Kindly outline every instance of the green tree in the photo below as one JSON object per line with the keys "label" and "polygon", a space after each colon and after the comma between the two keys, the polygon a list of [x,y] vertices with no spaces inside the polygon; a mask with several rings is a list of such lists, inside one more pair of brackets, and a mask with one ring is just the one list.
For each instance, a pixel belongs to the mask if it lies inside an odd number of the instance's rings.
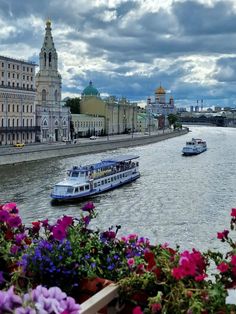
{"label": "green tree", "polygon": [[178,120],[178,119],[177,115],[173,114],[169,114],[168,116],[168,120],[170,127],[173,125],[175,129],[175,125]]}
{"label": "green tree", "polygon": [[74,97],[76,98],[71,98],[67,99],[65,106],[70,108],[71,113],[74,114],[79,114],[80,112],[80,100],[82,100],[78,97]]}

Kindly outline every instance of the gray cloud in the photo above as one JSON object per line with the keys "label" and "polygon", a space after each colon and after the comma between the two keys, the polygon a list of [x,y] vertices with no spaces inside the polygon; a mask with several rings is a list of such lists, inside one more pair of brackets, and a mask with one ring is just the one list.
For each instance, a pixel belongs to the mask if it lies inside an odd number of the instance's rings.
{"label": "gray cloud", "polygon": [[[132,100],[145,100],[148,96],[153,95],[155,88],[161,83],[166,89],[170,90],[178,103],[191,103],[198,99],[204,99],[210,103],[233,103],[236,96],[235,80],[236,76],[236,14],[231,0],[225,1],[216,1],[211,5],[202,4],[197,0],[174,1],[169,9],[147,10],[142,6],[146,1],[121,1],[112,7],[105,4],[95,6],[92,1],[78,0],[73,1],[65,0],[42,0],[38,1],[26,0],[2,0],[0,8],[0,20],[6,28],[6,33],[0,32],[0,48],[3,55],[12,51],[12,56],[16,57],[26,51],[25,59],[29,58],[38,63],[38,56],[36,51],[40,52],[44,34],[44,23],[47,17],[52,19],[54,41],[59,54],[65,58],[59,61],[60,66],[67,71],[67,83],[69,78],[78,87],[72,88],[63,84],[63,92],[81,92],[81,86],[87,86],[90,78],[101,93],[108,93],[119,97],[124,96]],[[204,68],[209,60],[213,60],[215,56],[216,62],[209,74]],[[81,60],[81,68],[79,73],[77,61]],[[194,63],[198,70],[194,70]],[[192,78],[187,81],[186,76]],[[93,63],[94,69],[90,68]],[[77,63],[73,64],[76,59]]]}

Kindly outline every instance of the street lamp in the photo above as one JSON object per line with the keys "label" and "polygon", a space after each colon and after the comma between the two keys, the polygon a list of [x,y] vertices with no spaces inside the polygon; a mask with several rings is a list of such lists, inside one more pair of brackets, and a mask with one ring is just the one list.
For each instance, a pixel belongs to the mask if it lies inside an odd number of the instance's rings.
{"label": "street lamp", "polygon": [[109,118],[107,118],[107,140],[109,140]]}

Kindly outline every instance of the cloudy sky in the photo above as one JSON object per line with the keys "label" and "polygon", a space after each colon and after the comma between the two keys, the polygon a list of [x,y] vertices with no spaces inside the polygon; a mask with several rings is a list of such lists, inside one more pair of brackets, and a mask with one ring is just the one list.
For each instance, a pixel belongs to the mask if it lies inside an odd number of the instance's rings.
{"label": "cloudy sky", "polygon": [[111,95],[127,97],[131,101],[145,102],[147,97],[154,95],[154,91],[161,83],[168,93],[173,96],[178,106],[185,106],[196,105],[197,101],[203,99],[204,106],[220,105],[225,106],[236,106],[236,0],[230,0],[51,0],[0,0],[0,54],[6,56],[38,62],[38,57],[44,37],[45,22],[49,17],[52,22],[52,32],[59,59],[59,70],[63,79],[63,96],[78,96],[91,80],[102,96]]}

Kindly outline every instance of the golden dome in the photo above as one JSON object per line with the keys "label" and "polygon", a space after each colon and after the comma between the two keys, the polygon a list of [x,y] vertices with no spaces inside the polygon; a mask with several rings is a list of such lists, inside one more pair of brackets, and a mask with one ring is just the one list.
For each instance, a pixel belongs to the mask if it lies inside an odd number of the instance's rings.
{"label": "golden dome", "polygon": [[51,27],[51,20],[48,18],[46,22],[46,26],[49,27]]}
{"label": "golden dome", "polygon": [[155,94],[166,94],[165,90],[160,84],[160,88],[159,86],[155,91]]}

